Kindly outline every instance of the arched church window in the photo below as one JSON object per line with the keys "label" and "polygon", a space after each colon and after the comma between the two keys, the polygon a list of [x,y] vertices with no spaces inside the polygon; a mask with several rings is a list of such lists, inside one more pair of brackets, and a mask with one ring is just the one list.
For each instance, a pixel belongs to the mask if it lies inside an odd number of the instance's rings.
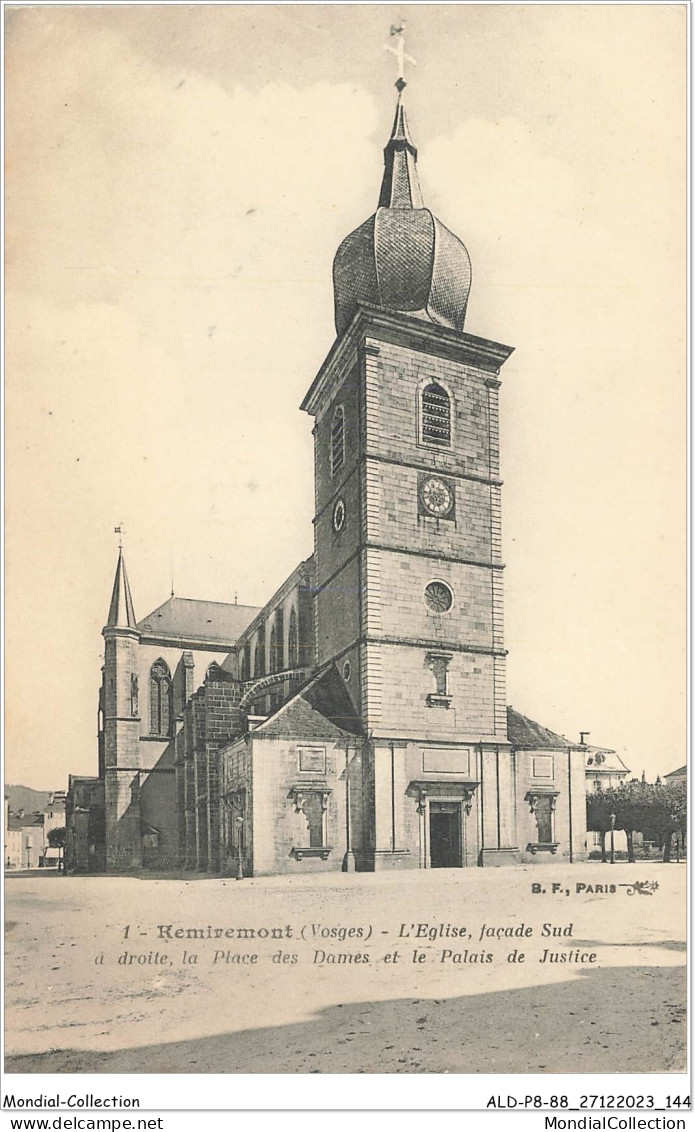
{"label": "arched church window", "polygon": [[421,423],[421,441],[426,444],[441,447],[449,447],[451,443],[451,402],[448,392],[438,383],[434,380],[422,390],[420,419]]}
{"label": "arched church window", "polygon": [[278,662],[277,631],[275,624],[273,624],[270,634],[269,649],[269,670],[271,674],[279,671]]}
{"label": "arched church window", "polygon": [[345,458],[345,417],[343,405],[338,405],[334,411],[331,428],[331,442],[330,449],[331,475],[333,476],[342,468]]}
{"label": "arched church window", "polygon": [[151,735],[168,736],[172,734],[173,728],[172,684],[169,667],[163,659],[159,658],[152,666],[150,670],[150,726],[149,730]]}
{"label": "arched church window", "polygon": [[262,626],[258,632],[254,658],[254,677],[264,676],[266,672],[265,641],[265,630]]}
{"label": "arched church window", "polygon": [[274,645],[272,647],[272,662],[274,666],[273,671],[278,672],[283,671],[285,663],[284,640],[284,612],[281,606],[276,610],[274,623],[275,639]]}
{"label": "arched church window", "polygon": [[293,668],[298,667],[299,659],[299,654],[298,631],[296,610],[292,608],[289,621],[288,638],[288,667]]}

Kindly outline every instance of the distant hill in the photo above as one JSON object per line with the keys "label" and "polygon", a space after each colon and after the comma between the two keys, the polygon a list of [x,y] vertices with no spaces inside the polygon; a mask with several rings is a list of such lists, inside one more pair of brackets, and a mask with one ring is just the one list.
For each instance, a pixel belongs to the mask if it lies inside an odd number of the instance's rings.
{"label": "distant hill", "polygon": [[9,798],[9,807],[11,812],[15,813],[22,808],[27,814],[43,810],[47,803],[51,792],[37,790],[20,785],[5,785],[5,796]]}

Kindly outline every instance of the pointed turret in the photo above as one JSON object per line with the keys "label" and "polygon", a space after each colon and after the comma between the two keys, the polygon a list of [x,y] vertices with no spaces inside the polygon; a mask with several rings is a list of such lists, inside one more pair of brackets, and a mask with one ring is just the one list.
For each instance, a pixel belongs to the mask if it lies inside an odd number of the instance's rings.
{"label": "pointed turret", "polygon": [[101,631],[105,641],[103,680],[99,703],[100,728],[99,733],[100,774],[105,784],[105,822],[106,866],[108,871],[142,866],[142,854],[139,799],[139,768],[141,764],[139,689],[139,644],[140,640],[122,548],[120,548],[107,622]]}
{"label": "pointed turret", "polygon": [[398,100],[391,137],[384,150],[384,172],[379,200],[379,207],[390,208],[423,208],[424,204],[417,174],[417,150],[410,135],[401,89]]}
{"label": "pointed turret", "polygon": [[133,629],[137,628],[132,599],[122,548],[119,548],[119,555],[107,622],[107,627],[114,628],[128,628]]}

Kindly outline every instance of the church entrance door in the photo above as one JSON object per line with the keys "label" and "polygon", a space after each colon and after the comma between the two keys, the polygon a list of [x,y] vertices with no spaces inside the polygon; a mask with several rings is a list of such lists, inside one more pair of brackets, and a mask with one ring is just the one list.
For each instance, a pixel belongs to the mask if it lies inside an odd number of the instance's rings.
{"label": "church entrance door", "polygon": [[431,801],[429,806],[430,862],[431,868],[462,868],[461,804],[454,802],[441,802]]}

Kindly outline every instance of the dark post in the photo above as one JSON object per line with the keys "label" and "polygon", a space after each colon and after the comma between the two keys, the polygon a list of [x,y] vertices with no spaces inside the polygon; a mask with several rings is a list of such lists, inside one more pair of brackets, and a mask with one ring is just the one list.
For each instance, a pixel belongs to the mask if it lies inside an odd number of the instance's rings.
{"label": "dark post", "polygon": [[349,776],[350,770],[349,764],[350,754],[350,749],[346,744],[345,753],[345,794],[346,850],[343,862],[342,872],[353,872],[355,869],[355,861],[354,854],[352,850],[350,825],[351,821],[351,805]]}
{"label": "dark post", "polygon": [[611,813],[610,816],[611,825],[610,836],[610,861],[611,865],[615,863],[614,850],[614,838],[616,817],[616,813]]}
{"label": "dark post", "polygon": [[242,855],[242,836],[244,820],[242,816],[237,816],[235,820],[237,824],[237,851],[238,855],[236,879],[239,880],[244,879]]}
{"label": "dark post", "polygon": [[[568,779],[568,824],[569,846],[569,860],[572,864],[574,859],[573,846],[573,826],[572,803],[572,781],[571,777],[572,769],[571,758],[572,748],[568,747],[567,751],[568,759],[567,767]],[[581,733],[582,736],[589,733]]]}

